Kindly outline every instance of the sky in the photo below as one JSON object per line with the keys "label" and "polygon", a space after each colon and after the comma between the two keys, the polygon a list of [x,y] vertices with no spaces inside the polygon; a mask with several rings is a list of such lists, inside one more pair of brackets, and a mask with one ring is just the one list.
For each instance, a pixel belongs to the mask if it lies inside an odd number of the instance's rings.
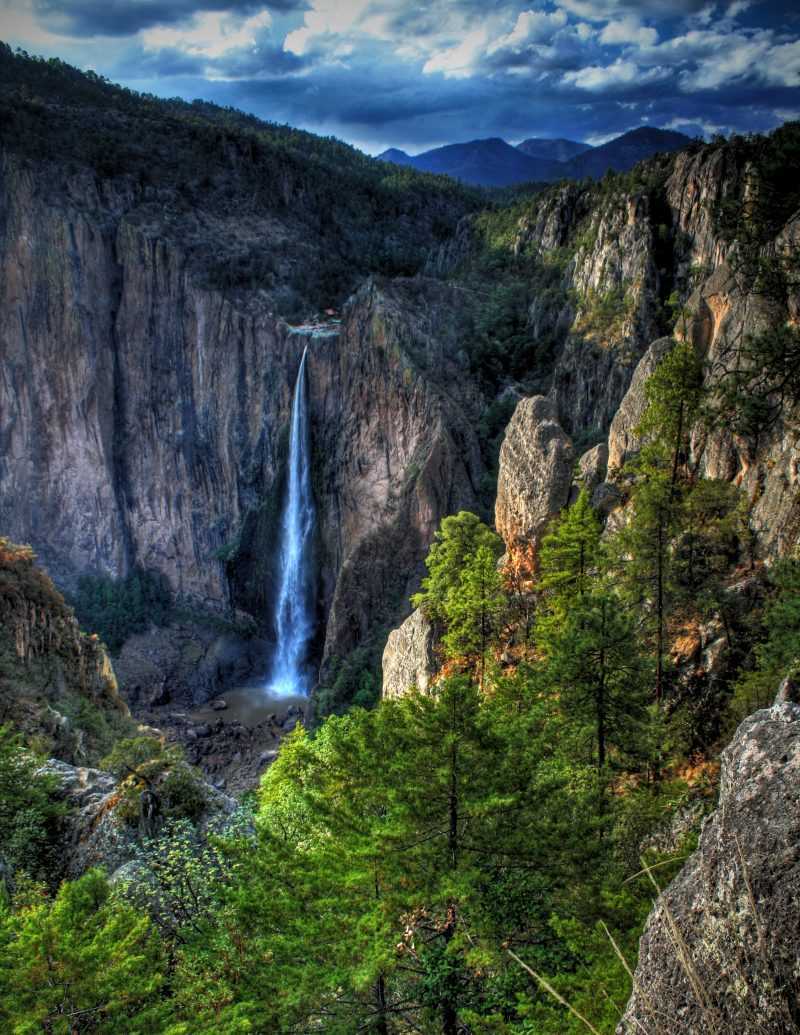
{"label": "sky", "polygon": [[564,137],[596,144],[643,124],[698,135],[766,130],[800,116],[800,3],[763,0],[435,0],[49,0],[0,0],[0,38],[31,53],[58,57],[130,87],[166,97],[201,98],[240,108],[263,118],[339,137],[373,154],[392,146],[414,153],[446,143],[497,136],[513,143],[531,136]]}

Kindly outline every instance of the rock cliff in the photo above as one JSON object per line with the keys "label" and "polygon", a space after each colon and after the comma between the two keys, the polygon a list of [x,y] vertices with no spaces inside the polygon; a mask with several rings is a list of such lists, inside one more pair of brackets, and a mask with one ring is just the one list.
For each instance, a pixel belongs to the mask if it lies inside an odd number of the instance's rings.
{"label": "rock cliff", "polygon": [[569,501],[575,456],[572,444],[557,420],[557,408],[552,400],[540,396],[522,400],[517,406],[507,429],[501,450],[495,518],[495,523],[510,552],[534,555],[539,541],[549,523]]}
{"label": "rock cliff", "polygon": [[16,546],[0,536],[0,721],[17,727],[38,750],[57,752],[64,760],[92,761],[109,746],[110,738],[133,727],[128,710],[118,692],[117,683],[108,656],[96,636],[85,635],[49,578],[36,566],[31,548]]}
{"label": "rock cliff", "polygon": [[800,947],[795,921],[797,874],[800,863],[800,818],[797,789],[800,772],[800,707],[797,687],[786,680],[773,707],[755,713],[741,725],[723,755],[718,811],[705,822],[698,848],[675,879],[658,898],[642,937],[633,994],[617,1032],[622,1035],[646,1030],[654,1035],[729,1033],[779,1035],[799,1029],[797,960]]}

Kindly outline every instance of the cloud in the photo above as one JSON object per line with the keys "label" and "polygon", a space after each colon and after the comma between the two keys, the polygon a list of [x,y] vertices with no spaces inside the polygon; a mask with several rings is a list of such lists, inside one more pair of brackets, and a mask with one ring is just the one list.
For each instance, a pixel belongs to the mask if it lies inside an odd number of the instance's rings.
{"label": "cloud", "polygon": [[191,55],[217,59],[232,50],[255,47],[259,33],[272,24],[272,18],[266,8],[249,17],[239,17],[230,13],[210,12],[195,15],[191,23],[184,27],[166,27],[160,26],[144,30],[140,35],[145,50],[173,49]]}
{"label": "cloud", "polygon": [[599,37],[599,41],[604,44],[613,45],[634,44],[641,47],[652,46],[658,42],[658,33],[655,28],[643,26],[635,17],[627,16],[621,20],[608,22],[602,30]]}
{"label": "cloud", "polygon": [[130,0],[33,0],[32,10],[39,23],[53,33],[71,37],[94,37],[101,36],[124,37],[153,27],[177,25],[208,13],[215,12],[248,17],[264,7],[276,12],[305,9],[306,0],[139,0],[135,3]]}
{"label": "cloud", "polygon": [[551,13],[531,10],[527,10],[520,13],[511,32],[497,39],[488,47],[487,51],[490,55],[500,50],[507,49],[518,50],[531,43],[547,41],[559,30],[567,24],[567,15],[561,10],[557,10]]}
{"label": "cloud", "polygon": [[631,60],[619,58],[609,66],[588,66],[576,71],[564,73],[563,82],[572,84],[580,89],[595,92],[603,92],[635,84],[642,85],[663,78],[669,74],[667,70],[656,67],[644,70]]}

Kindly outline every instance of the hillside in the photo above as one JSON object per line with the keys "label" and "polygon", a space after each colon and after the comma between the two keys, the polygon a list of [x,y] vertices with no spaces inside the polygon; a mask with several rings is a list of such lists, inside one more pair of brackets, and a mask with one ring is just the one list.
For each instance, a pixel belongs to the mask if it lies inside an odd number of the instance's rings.
{"label": "hillside", "polygon": [[601,178],[607,171],[626,172],[638,163],[658,153],[668,153],[682,149],[692,143],[691,139],[682,134],[645,127],[641,127],[595,148],[569,140],[545,140],[534,138],[524,141],[514,148],[497,138],[448,145],[412,156],[396,149],[389,149],[377,157],[384,161],[433,173],[445,174],[464,183],[483,186],[499,187],[528,182],[555,182],[564,179]]}
{"label": "hillside", "polygon": [[407,275],[418,269],[429,247],[450,235],[460,217],[478,202],[457,184],[408,171],[391,171],[350,146],[202,102],[166,101],[120,88],[91,73],[84,74],[59,61],[28,58],[3,45],[0,49],[0,136],[5,152],[36,162],[55,162],[54,193],[60,191],[64,170],[86,168],[102,180],[115,184],[126,219],[157,230],[181,247],[198,278],[212,288],[263,291],[277,312],[298,316],[340,303],[369,271]]}
{"label": "hillside", "polygon": [[691,144],[691,139],[684,134],[647,127],[640,127],[610,141],[605,144],[586,151],[565,163],[567,176],[577,178],[588,176],[600,179],[609,169],[619,172],[627,172],[640,162],[657,153],[667,153],[681,150]]}
{"label": "hillside", "polygon": [[543,181],[558,178],[559,168],[555,160],[528,156],[499,138],[490,138],[445,146],[427,151],[412,157],[395,150],[390,150],[379,155],[380,159],[431,173],[445,174],[467,184],[499,187],[527,181]]}

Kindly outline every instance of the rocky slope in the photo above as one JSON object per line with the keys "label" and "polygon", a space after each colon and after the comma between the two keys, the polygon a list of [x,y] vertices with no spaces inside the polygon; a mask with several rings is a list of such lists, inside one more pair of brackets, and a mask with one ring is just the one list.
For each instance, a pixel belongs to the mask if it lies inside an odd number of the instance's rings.
{"label": "rocky slope", "polygon": [[35,565],[32,551],[0,537],[0,722],[21,731],[39,751],[56,753],[66,761],[95,761],[110,745],[115,736],[133,729],[128,710],[118,692],[116,679],[107,654],[95,636],[82,634],[72,613],[48,577]]}
{"label": "rocky slope", "polygon": [[798,936],[795,921],[797,869],[800,864],[800,828],[797,791],[800,768],[800,707],[797,687],[786,680],[773,707],[755,713],[742,724],[723,755],[718,811],[705,822],[698,848],[675,879],[658,898],[642,937],[632,996],[617,1032],[622,1035],[646,1030],[654,1035],[729,1033],[777,1035],[798,1029]]}

